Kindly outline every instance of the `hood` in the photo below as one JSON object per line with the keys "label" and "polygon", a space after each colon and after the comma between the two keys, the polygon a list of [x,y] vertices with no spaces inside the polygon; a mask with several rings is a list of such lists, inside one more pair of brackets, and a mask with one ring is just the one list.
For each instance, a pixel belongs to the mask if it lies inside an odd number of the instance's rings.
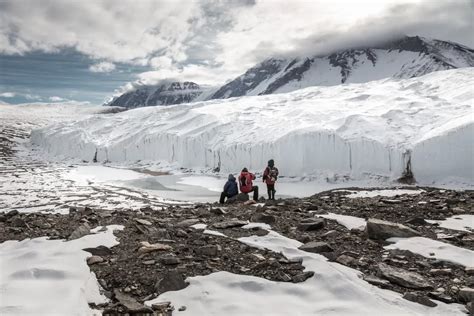
{"label": "hood", "polygon": [[236,179],[233,175],[234,174],[229,174],[228,179],[230,181],[234,181],[235,183]]}

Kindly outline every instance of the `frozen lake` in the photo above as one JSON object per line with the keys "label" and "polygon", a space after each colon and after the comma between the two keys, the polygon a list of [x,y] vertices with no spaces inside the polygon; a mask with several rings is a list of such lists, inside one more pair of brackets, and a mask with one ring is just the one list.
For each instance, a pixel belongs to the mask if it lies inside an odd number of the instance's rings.
{"label": "frozen lake", "polygon": [[[151,172],[147,170],[119,168],[100,165],[90,165],[88,166],[79,166],[71,170],[65,175],[66,179],[72,180],[79,185],[95,184],[110,185],[135,190],[144,191],[148,194],[169,200],[173,200],[197,202],[212,202],[217,201],[227,179],[227,177],[220,175],[172,174],[161,174],[155,175]],[[305,180],[281,177],[276,184],[277,198],[300,197],[307,197],[322,191],[344,187],[377,187],[382,186],[380,182],[354,181],[333,183],[329,183],[324,180]],[[254,181],[254,185],[258,185],[260,196],[266,197],[266,186],[260,177]],[[237,177],[238,173],[233,174]]]}

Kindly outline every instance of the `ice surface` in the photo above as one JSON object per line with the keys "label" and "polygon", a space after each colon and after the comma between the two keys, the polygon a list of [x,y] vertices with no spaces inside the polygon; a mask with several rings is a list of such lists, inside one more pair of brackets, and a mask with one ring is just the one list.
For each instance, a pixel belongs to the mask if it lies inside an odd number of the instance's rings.
{"label": "ice surface", "polygon": [[[142,108],[107,116],[97,115],[73,122],[59,123],[51,127],[35,130],[32,134],[32,141],[50,155],[77,158],[91,161],[96,153],[99,161],[132,162],[139,160],[166,161],[190,169],[218,169],[222,172],[239,172],[243,166],[262,173],[268,159],[274,158],[283,176],[317,175],[322,178],[337,176],[358,179],[368,176],[386,177],[392,180],[402,176],[409,163],[416,179],[421,184],[441,183],[447,178],[472,185],[474,177],[472,161],[473,125],[472,107],[474,78],[474,67],[432,73],[422,77],[405,80],[386,79],[362,84],[349,84],[330,87],[312,87],[284,94],[216,100],[166,107]],[[221,189],[212,185],[212,189]]]}
{"label": "ice surface", "polygon": [[471,232],[474,231],[474,215],[469,215],[465,214],[467,215],[457,215],[447,218],[444,220],[427,220],[427,222],[432,223],[438,223],[440,227],[456,230],[463,231]]}
{"label": "ice surface", "polygon": [[99,287],[95,275],[91,273],[85,259],[91,255],[81,249],[102,245],[110,247],[118,244],[112,230],[123,229],[121,225],[111,225],[106,227],[105,231],[97,232],[72,241],[50,240],[44,237],[19,241],[7,241],[0,244],[0,314],[4,316],[9,315],[36,315],[40,316],[59,315],[92,315],[93,311],[89,308],[88,303],[102,303],[107,300],[99,291]]}
{"label": "ice surface", "polygon": [[145,303],[150,304],[165,301],[171,301],[175,307],[186,306],[186,310],[179,315],[225,315],[229,316],[252,315],[347,315],[378,315],[382,310],[384,315],[463,315],[462,306],[454,304],[449,305],[439,302],[437,307],[431,308],[402,299],[400,294],[375,287],[362,280],[359,272],[336,263],[328,262],[325,257],[296,249],[302,244],[271,231],[265,236],[251,236],[238,239],[253,247],[264,248],[277,252],[282,252],[287,258],[303,258],[303,264],[307,270],[315,271],[315,275],[302,283],[293,283],[275,282],[251,276],[233,274],[228,272],[219,272],[208,275],[188,278],[190,285],[183,290],[166,292],[153,300]]}
{"label": "ice surface", "polygon": [[455,263],[465,266],[470,267],[474,266],[474,251],[458,247],[442,242],[423,237],[413,237],[409,238],[389,238],[387,241],[395,243],[384,248],[389,249],[397,249],[408,250],[428,258],[432,258]]}

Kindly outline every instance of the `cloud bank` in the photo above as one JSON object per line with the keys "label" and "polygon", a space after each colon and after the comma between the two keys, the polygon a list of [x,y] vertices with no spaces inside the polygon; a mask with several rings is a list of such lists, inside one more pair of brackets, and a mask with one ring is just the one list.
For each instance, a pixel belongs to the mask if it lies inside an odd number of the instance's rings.
{"label": "cloud bank", "polygon": [[403,35],[418,35],[454,41],[473,47],[473,0],[365,0],[357,1],[317,0],[313,1],[299,0],[288,1],[280,0],[235,1],[201,0],[190,1],[182,0],[143,0],[139,1],[125,0],[118,1],[108,0],[88,1],[60,0],[2,0],[0,4],[0,54],[25,54],[36,51],[54,53],[66,48],[72,48],[96,60],[96,64],[90,66],[91,72],[109,72],[114,70],[117,63],[146,66],[150,69],[137,77],[139,84],[154,83],[163,79],[191,80],[203,84],[217,84],[232,78],[263,59],[275,56],[294,56],[308,54],[318,54],[351,46],[365,45]]}

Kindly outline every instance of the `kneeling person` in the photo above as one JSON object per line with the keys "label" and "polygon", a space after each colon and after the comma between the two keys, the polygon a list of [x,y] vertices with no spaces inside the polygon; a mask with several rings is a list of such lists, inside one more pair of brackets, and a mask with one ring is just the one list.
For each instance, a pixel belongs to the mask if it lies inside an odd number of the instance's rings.
{"label": "kneeling person", "polygon": [[252,181],[256,179],[255,175],[249,172],[248,172],[247,168],[243,168],[243,169],[239,177],[239,181],[240,191],[247,194],[248,193],[253,192],[253,200],[256,201],[258,200],[258,186],[253,186],[253,182]]}
{"label": "kneeling person", "polygon": [[225,198],[229,199],[237,195],[238,193],[238,186],[237,188],[236,178],[231,174],[229,174],[228,179],[228,180],[224,186],[223,192],[221,194],[219,203],[223,204],[225,202]]}

